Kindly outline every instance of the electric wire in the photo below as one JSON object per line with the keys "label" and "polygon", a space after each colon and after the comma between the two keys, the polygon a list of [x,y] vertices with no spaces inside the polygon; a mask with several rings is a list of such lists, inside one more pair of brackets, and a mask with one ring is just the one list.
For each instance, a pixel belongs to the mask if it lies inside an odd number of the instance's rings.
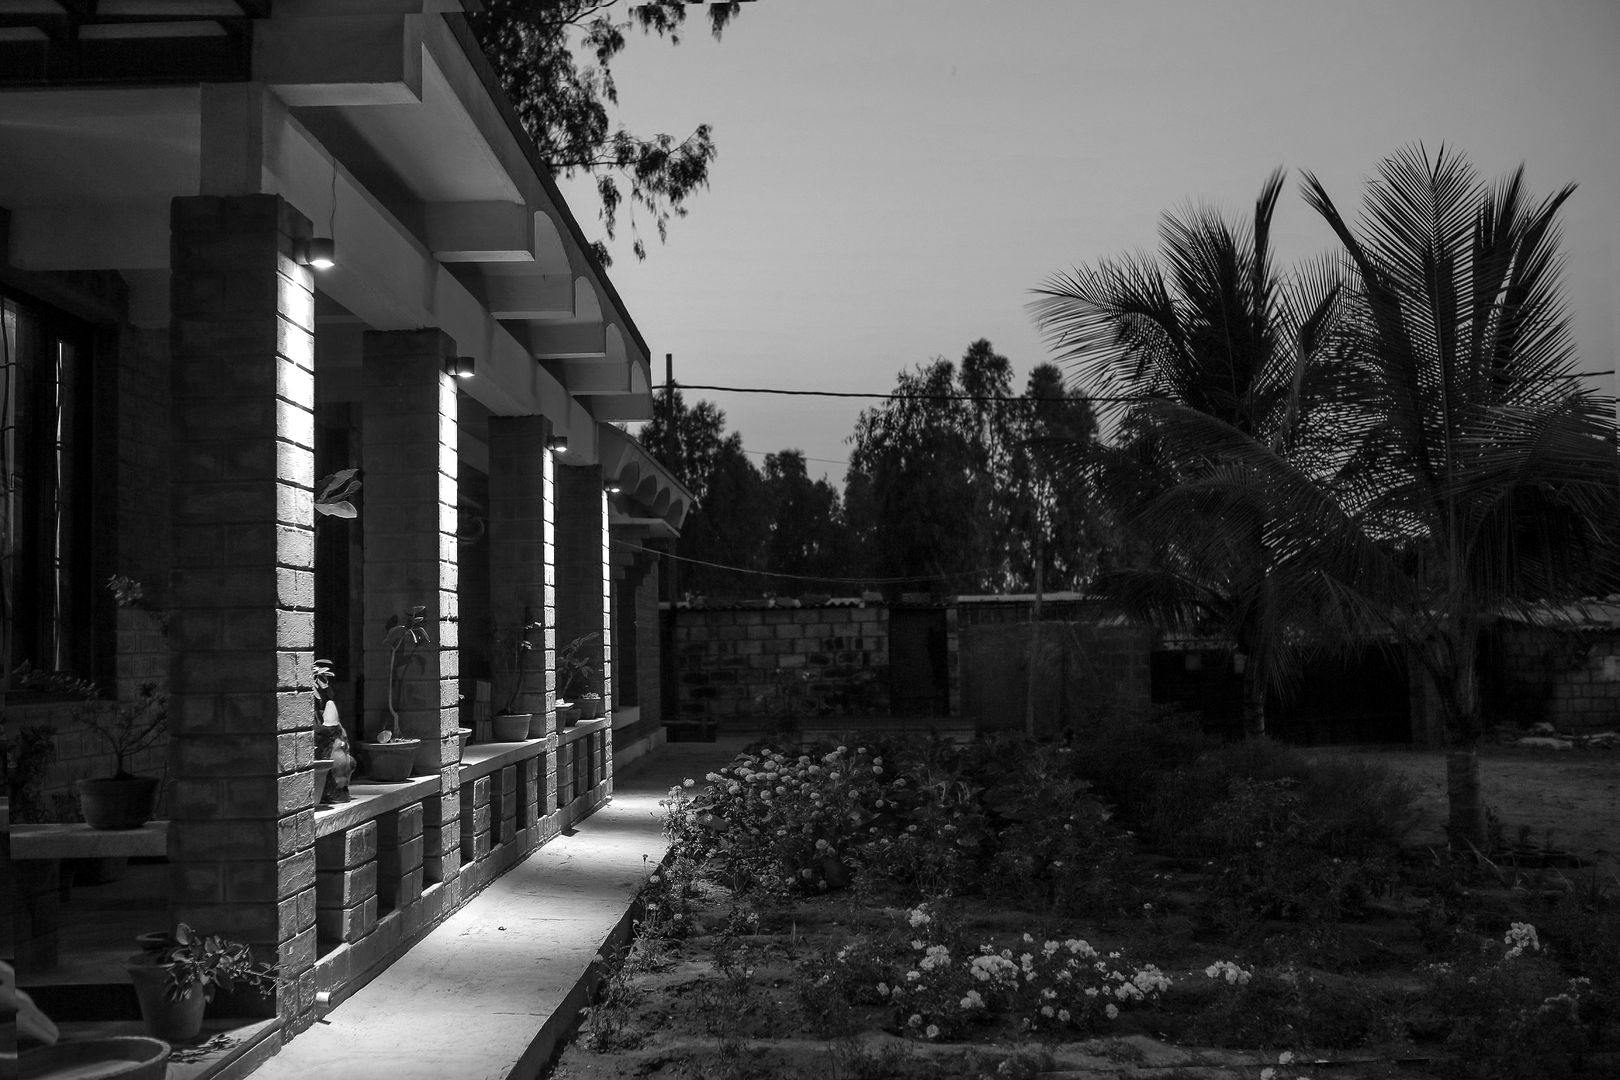
{"label": "electric wire", "polygon": [[749,575],[813,582],[835,582],[843,584],[868,584],[877,585],[937,581],[966,576],[997,573],[1001,568],[994,567],[980,568],[935,574],[888,577],[850,577],[834,575],[806,575],[744,568],[658,551],[630,541],[611,539],[611,543],[634,552],[653,555],[668,560]]}

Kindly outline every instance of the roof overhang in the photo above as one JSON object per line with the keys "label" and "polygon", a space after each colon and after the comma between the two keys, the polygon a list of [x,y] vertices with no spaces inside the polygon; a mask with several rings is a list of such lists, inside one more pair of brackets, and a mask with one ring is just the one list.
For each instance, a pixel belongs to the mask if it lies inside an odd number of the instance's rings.
{"label": "roof overhang", "polygon": [[[249,81],[154,85],[8,86],[0,75],[0,205],[11,211],[9,262],[19,270],[119,269],[131,284],[131,319],[156,326],[168,323],[169,202],[176,195],[278,193],[336,241],[340,262],[317,279],[326,315],[380,330],[440,326],[477,362],[478,376],[461,387],[496,415],[543,413],[583,451],[599,421],[646,419],[651,410],[649,349],[503,95],[455,3],[438,0],[277,0],[267,16],[251,18]],[[197,11],[197,6],[151,0],[138,9],[157,13],[146,32],[124,19],[120,34],[195,33],[165,9]],[[259,9],[233,4],[245,17]]]}
{"label": "roof overhang", "polygon": [[694,497],[670,472],[629,435],[612,426],[602,425],[599,429],[599,451],[604,480],[620,489],[609,497],[610,525],[642,536],[667,539],[678,536]]}

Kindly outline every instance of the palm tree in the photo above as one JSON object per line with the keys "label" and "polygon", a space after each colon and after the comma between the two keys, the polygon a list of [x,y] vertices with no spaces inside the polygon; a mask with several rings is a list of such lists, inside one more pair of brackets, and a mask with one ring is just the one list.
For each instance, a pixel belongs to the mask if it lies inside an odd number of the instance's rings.
{"label": "palm tree", "polygon": [[[1391,155],[1369,183],[1359,233],[1351,231],[1321,183],[1307,172],[1303,192],[1344,244],[1356,284],[1355,316],[1343,326],[1357,356],[1355,376],[1340,383],[1340,413],[1357,442],[1339,491],[1344,510],[1368,545],[1381,545],[1399,574],[1368,573],[1375,560],[1327,568],[1412,648],[1437,690],[1446,733],[1450,832],[1454,840],[1483,846],[1487,834],[1476,753],[1483,730],[1476,663],[1482,631],[1499,617],[1614,586],[1613,536],[1607,529],[1620,501],[1612,407],[1578,385],[1568,314],[1560,292],[1557,216],[1573,185],[1537,203],[1523,190],[1523,166],[1488,189],[1465,159],[1442,148],[1432,159],[1420,145]],[[1292,539],[1303,557],[1314,541],[1303,534]]]}
{"label": "palm tree", "polygon": [[1285,174],[1280,168],[1267,179],[1256,202],[1252,228],[1232,228],[1214,210],[1195,208],[1162,219],[1160,260],[1135,255],[1048,279],[1031,307],[1048,341],[1117,424],[1117,446],[1083,463],[1104,501],[1114,507],[1136,548],[1151,553],[1146,564],[1101,573],[1092,588],[1129,613],[1161,625],[1197,630],[1218,629],[1233,643],[1242,677],[1245,732],[1264,735],[1266,696],[1289,682],[1301,585],[1288,585],[1295,567],[1271,547],[1264,510],[1270,498],[1240,496],[1237,473],[1209,450],[1212,442],[1234,441],[1280,460],[1321,463],[1323,434],[1311,420],[1309,388],[1330,359],[1326,349],[1341,301],[1337,264],[1325,259],[1280,277],[1273,268],[1269,241],[1272,217]]}

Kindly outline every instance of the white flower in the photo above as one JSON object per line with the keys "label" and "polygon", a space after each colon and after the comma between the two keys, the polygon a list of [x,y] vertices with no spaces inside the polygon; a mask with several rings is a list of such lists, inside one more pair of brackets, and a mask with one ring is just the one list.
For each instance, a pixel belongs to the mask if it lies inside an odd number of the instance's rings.
{"label": "white flower", "polygon": [[878,983],[876,988],[881,997],[888,997],[890,993],[890,989],[885,981]]}
{"label": "white flower", "polygon": [[908,1020],[908,1025],[913,1027],[920,1026],[922,1022],[922,1017],[918,1014],[912,1014]]}
{"label": "white flower", "polygon": [[1262,1069],[1259,1075],[1259,1080],[1273,1080],[1276,1075],[1276,1070],[1269,1066]]}
{"label": "white flower", "polygon": [[983,1009],[985,1004],[981,996],[977,990],[969,990],[960,1002],[960,1006],[963,1010],[976,1009]]}
{"label": "white flower", "polygon": [[1071,1013],[1066,1009],[1060,1009],[1058,1012],[1058,1019],[1064,1023],[1069,1023],[1071,1019]]}
{"label": "white flower", "polygon": [[928,1039],[937,1039],[940,1034],[940,1030],[937,1025],[931,1024],[925,1029],[925,1034]]}
{"label": "white flower", "polygon": [[1116,1005],[1110,1003],[1105,1006],[1105,1014],[1109,1020],[1117,1019],[1119,1011]]}
{"label": "white flower", "polygon": [[685,788],[691,788],[695,786],[695,780],[691,778],[687,778],[683,780],[682,786]]}
{"label": "white flower", "polygon": [[1294,1059],[1294,1054],[1290,1051],[1285,1050],[1279,1054],[1278,1063],[1283,1065],[1287,1065],[1292,1063]]}
{"label": "white flower", "polygon": [[1049,1005],[1043,1005],[1040,1010],[1041,1015],[1049,1019],[1055,1017],[1056,1013],[1053,1007]]}

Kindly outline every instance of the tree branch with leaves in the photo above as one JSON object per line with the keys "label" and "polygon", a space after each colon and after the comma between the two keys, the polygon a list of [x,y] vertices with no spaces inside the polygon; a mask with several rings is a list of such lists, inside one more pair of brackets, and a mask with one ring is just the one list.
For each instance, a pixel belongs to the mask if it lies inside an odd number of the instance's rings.
{"label": "tree branch with leaves", "polygon": [[[613,121],[610,110],[620,102],[613,67],[635,29],[679,45],[689,5],[673,0],[623,5],[616,0],[489,0],[486,12],[467,16],[525,129],[554,173],[570,178],[581,172],[593,175],[601,206],[600,217],[608,239],[615,238],[621,210],[629,203],[633,251],[639,260],[647,254],[635,218],[637,208],[647,212],[662,243],[672,217],[685,217],[687,198],[708,185],[709,171],[717,153],[710,124],[699,123],[683,138],[668,134],[638,135]],[[716,41],[740,10],[739,2],[707,4],[707,22]],[[605,242],[592,244],[604,265],[611,261]]]}

